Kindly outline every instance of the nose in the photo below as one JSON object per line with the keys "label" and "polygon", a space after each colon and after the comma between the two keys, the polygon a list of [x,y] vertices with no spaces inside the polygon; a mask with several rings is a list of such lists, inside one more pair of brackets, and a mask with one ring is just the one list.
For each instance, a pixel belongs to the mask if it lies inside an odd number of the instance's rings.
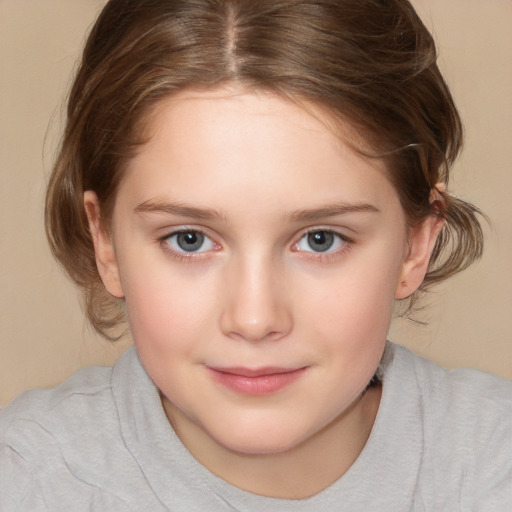
{"label": "nose", "polygon": [[230,338],[252,342],[269,341],[277,341],[290,333],[293,325],[292,311],[287,297],[287,293],[283,269],[269,261],[262,258],[254,258],[236,262],[227,271],[227,276],[224,282],[223,305],[220,320],[221,331]]}

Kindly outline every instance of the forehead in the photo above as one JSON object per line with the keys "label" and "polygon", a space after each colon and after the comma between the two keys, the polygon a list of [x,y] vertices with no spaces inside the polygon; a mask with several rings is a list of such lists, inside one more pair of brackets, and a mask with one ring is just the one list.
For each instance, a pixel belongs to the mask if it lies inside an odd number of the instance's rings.
{"label": "forehead", "polygon": [[184,116],[190,119],[195,115],[205,117],[208,109],[212,109],[215,102],[222,113],[222,118],[226,120],[230,113],[241,112],[246,116],[274,118],[283,121],[290,119],[292,123],[306,129],[330,133],[334,140],[347,144],[360,154],[372,153],[372,145],[363,130],[359,130],[341,113],[334,113],[330,107],[301,96],[232,82],[216,87],[189,87],[159,101],[142,120],[141,124],[149,133],[149,138],[172,117]]}
{"label": "forehead", "polygon": [[261,199],[262,195],[275,197],[280,203],[285,197],[292,207],[309,207],[305,202],[309,194],[321,194],[324,202],[350,201],[379,202],[383,193],[389,193],[384,164],[382,160],[365,158],[345,142],[344,134],[350,134],[352,127],[338,122],[335,130],[333,120],[314,104],[302,101],[295,101],[264,91],[255,91],[230,86],[212,90],[185,90],[160,102],[148,117],[146,124],[148,140],[129,163],[120,194],[125,185],[130,185],[130,191],[141,201],[167,196],[187,202],[201,200],[212,202],[217,198],[229,196],[230,191],[242,196],[248,201]]}

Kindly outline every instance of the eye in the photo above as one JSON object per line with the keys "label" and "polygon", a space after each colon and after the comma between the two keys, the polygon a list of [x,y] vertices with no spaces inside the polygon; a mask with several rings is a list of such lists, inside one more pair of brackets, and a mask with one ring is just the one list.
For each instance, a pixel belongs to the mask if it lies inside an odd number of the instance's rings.
{"label": "eye", "polygon": [[302,236],[295,246],[295,250],[318,253],[334,252],[342,248],[347,241],[340,234],[327,230],[314,230],[316,231],[311,231]]}
{"label": "eye", "polygon": [[201,232],[196,230],[184,230],[173,233],[164,239],[165,243],[169,245],[171,249],[178,253],[202,253],[213,249],[217,247],[215,243],[207,236]]}

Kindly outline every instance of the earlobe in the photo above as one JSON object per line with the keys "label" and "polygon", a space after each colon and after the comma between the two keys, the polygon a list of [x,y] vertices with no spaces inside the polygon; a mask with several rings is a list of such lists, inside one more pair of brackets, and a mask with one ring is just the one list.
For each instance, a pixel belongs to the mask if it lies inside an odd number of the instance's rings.
{"label": "earlobe", "polygon": [[120,298],[124,298],[124,293],[121,282],[118,265],[113,243],[110,235],[106,232],[101,220],[101,212],[99,202],[96,194],[92,191],[86,191],[84,194],[84,205],[88,220],[90,232],[93,240],[97,267],[102,280],[109,293],[115,297]]}
{"label": "earlobe", "polygon": [[428,268],[431,254],[438,236],[445,222],[444,218],[440,215],[432,214],[419,225],[411,229],[409,235],[407,252],[403,261],[400,274],[395,292],[395,299],[403,299],[411,295],[419,288],[423,281]]}

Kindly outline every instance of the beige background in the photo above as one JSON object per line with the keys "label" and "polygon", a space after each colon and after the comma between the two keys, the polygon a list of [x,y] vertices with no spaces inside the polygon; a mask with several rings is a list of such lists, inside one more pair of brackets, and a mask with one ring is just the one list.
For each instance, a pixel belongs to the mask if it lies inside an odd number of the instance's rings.
{"label": "beige background", "polygon": [[[103,0],[0,0],[0,369],[0,406],[22,390],[30,387],[55,385],[80,367],[94,363],[111,364],[130,342],[124,342],[114,346],[92,334],[84,322],[75,291],[52,260],[47,249],[42,220],[44,186],[58,141],[63,98],[87,30],[102,4]],[[484,208],[493,221],[493,231],[489,231],[486,255],[481,262],[432,293],[429,306],[420,318],[429,322],[425,327],[402,320],[395,321],[389,337],[448,367],[471,366],[512,378],[512,347],[510,329],[512,310],[512,153],[510,140],[512,131],[512,2],[508,0],[415,0],[415,4],[428,26],[433,27],[440,51],[440,61],[466,124],[466,149],[454,172],[451,190]]]}

